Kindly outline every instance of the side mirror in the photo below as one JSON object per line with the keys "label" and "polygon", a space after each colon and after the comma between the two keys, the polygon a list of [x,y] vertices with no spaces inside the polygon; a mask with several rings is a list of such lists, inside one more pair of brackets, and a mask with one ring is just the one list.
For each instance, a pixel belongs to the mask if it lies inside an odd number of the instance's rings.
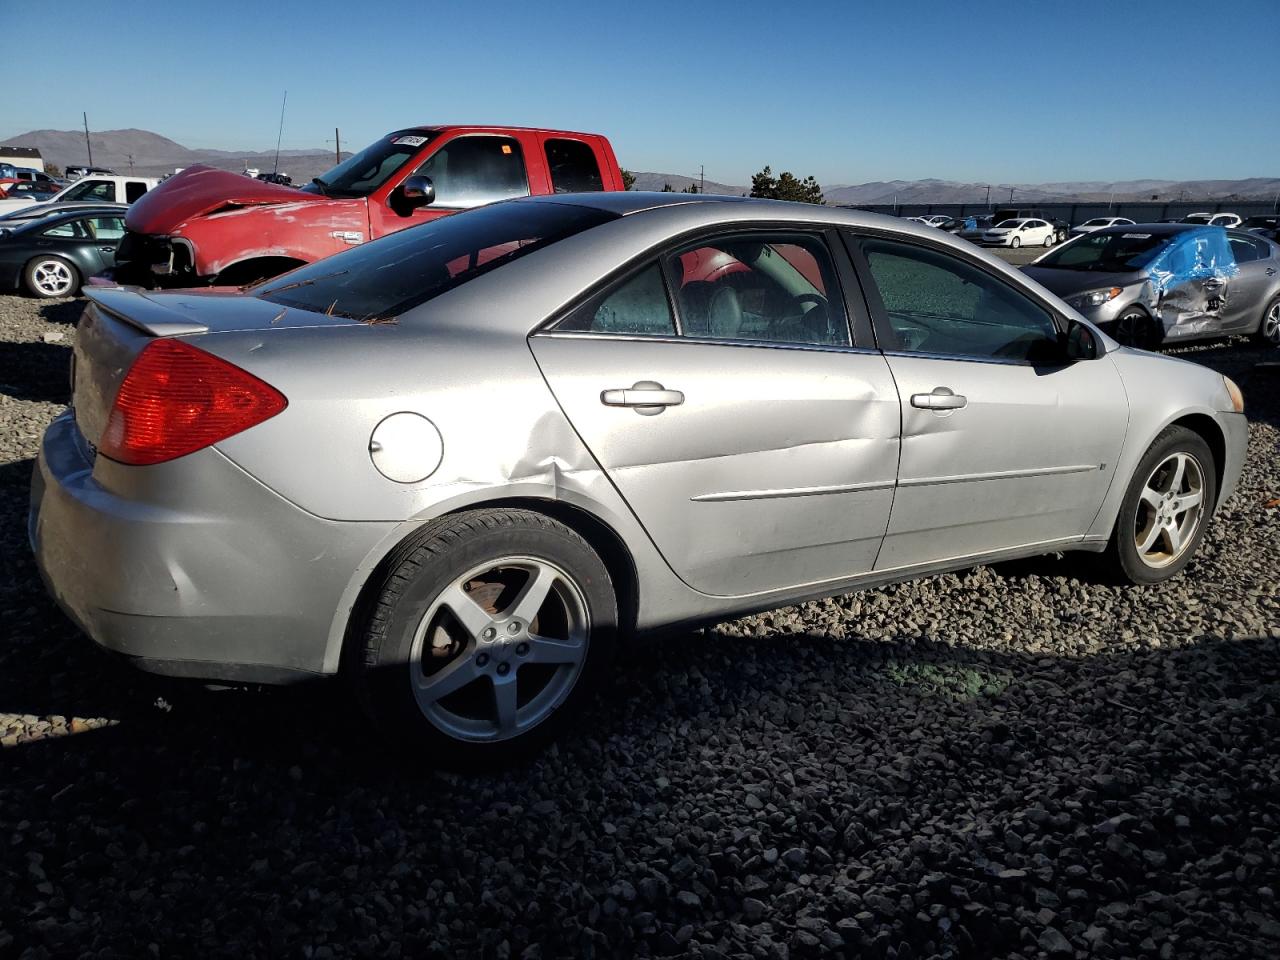
{"label": "side mirror", "polygon": [[429,177],[418,175],[414,175],[407,178],[401,186],[401,195],[414,207],[429,205],[435,201],[435,191],[433,183]]}
{"label": "side mirror", "polygon": [[1097,359],[1099,353],[1100,343],[1090,328],[1076,320],[1071,320],[1066,333],[1062,335],[1063,352],[1067,360],[1072,362]]}

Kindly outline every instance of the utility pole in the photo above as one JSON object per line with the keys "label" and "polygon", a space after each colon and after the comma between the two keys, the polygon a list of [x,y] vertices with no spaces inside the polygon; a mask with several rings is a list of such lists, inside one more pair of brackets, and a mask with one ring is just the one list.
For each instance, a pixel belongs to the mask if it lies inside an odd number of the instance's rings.
{"label": "utility pole", "polygon": [[134,167],[134,162],[132,154],[127,154],[130,172],[132,172]]}
{"label": "utility pole", "polygon": [[275,157],[275,163],[273,169],[273,174],[278,172],[278,165],[280,148],[285,110],[285,106],[287,103],[287,90],[285,90],[282,102],[282,106],[278,134],[277,147]]}
{"label": "utility pole", "polygon": [[705,195],[705,166],[700,164],[700,194]]}
{"label": "utility pole", "polygon": [[1009,201],[1011,203],[1012,203],[1014,194],[1014,188],[1010,186]]}
{"label": "utility pole", "polygon": [[987,184],[986,187],[986,199],[985,204],[990,210],[990,199],[991,185]]}
{"label": "utility pole", "polygon": [[335,126],[335,136],[334,140],[335,144],[335,166],[341,163],[340,137],[339,128]]}
{"label": "utility pole", "polygon": [[92,152],[87,121],[87,112],[82,113],[84,121],[84,127],[87,151],[88,153],[88,165],[93,166]]}

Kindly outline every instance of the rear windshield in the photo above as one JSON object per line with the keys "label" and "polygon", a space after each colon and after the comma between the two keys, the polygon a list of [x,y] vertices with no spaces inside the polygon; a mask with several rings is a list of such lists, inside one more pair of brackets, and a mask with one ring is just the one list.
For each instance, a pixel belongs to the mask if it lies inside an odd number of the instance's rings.
{"label": "rear windshield", "polygon": [[617,218],[615,214],[587,207],[545,202],[509,202],[500,203],[430,221],[309,265],[256,287],[252,294],[269,302],[366,321],[393,317],[503,265],[580,232]]}
{"label": "rear windshield", "polygon": [[1173,238],[1170,234],[1154,234],[1142,232],[1139,227],[1130,232],[1096,232],[1087,234],[1047,254],[1036,261],[1036,266],[1084,271],[1115,272],[1128,272],[1140,270]]}

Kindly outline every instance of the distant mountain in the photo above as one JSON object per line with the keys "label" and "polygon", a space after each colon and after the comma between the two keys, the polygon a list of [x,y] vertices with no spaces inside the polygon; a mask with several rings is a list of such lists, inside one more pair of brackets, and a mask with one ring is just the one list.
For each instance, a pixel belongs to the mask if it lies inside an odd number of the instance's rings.
{"label": "distant mountain", "polygon": [[[661,191],[666,183],[678,192],[692,184],[699,183],[699,178],[673,174],[646,172],[635,172],[636,181],[633,189],[640,191]],[[734,186],[707,180],[705,184],[705,192],[709,194],[736,196],[744,195],[750,192],[750,186]]]}
{"label": "distant mountain", "polygon": [[[176,168],[202,163],[222,169],[238,172],[247,167],[255,167],[265,172],[273,169],[276,151],[233,151],[189,148],[153,132],[137,129],[92,132],[90,137],[94,165],[107,167],[119,173],[131,172],[145,176],[160,176],[173,173]],[[64,169],[69,165],[89,163],[83,131],[37,130],[3,139],[6,145],[37,147],[46,162],[55,164]],[[304,183],[334,166],[334,153],[330,150],[280,150],[280,171],[288,174],[298,183]]]}
{"label": "distant mountain", "polygon": [[[879,181],[854,185],[824,184],[824,198],[831,204],[870,205],[874,204],[973,203],[1008,203],[1011,187],[1015,203],[1057,202],[1128,201],[1157,199],[1169,201],[1190,200],[1272,199],[1280,189],[1280,177],[1236,180],[1147,180],[1058,182],[1034,184],[977,184],[938,179]],[[199,162],[238,172],[248,166],[269,172],[275,162],[275,151],[235,151],[189,148],[153,132],[139,129],[92,132],[93,163],[124,173],[131,171],[141,175],[160,176]],[[6,145],[38,147],[46,161],[62,166],[88,163],[83,131],[37,130],[3,139]],[[334,166],[333,151],[318,148],[313,150],[281,150],[280,169],[302,184]],[[660,191],[666,183],[678,191],[697,181],[691,176],[657,172],[637,172],[635,189]],[[706,180],[706,193],[735,196],[749,194],[750,187]]]}

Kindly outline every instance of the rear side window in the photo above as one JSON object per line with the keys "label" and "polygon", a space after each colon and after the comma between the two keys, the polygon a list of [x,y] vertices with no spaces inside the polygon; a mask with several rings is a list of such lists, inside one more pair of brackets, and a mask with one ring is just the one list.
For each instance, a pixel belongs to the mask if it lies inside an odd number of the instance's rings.
{"label": "rear side window", "polygon": [[129,181],[125,183],[126,203],[133,203],[147,192],[147,186],[144,182],[136,181]]}
{"label": "rear side window", "polygon": [[116,198],[114,183],[110,181],[88,180],[82,182],[68,192],[62,199],[66,201],[91,201],[114,202]]}
{"label": "rear side window", "polygon": [[545,150],[554,194],[603,191],[602,175],[593,150],[590,145],[581,141],[556,138],[546,140]]}
{"label": "rear side window", "polygon": [[313,263],[254,288],[253,295],[275,303],[365,321],[393,317],[503,265],[573,235],[617,218],[616,214],[579,206],[546,201],[498,205],[431,221]]}
{"label": "rear side window", "polygon": [[593,300],[557,326],[557,330],[620,334],[673,336],[676,330],[661,270],[656,262],[650,264],[628,279],[602,296]]}
{"label": "rear side window", "polygon": [[424,162],[416,173],[430,178],[435,189],[436,205],[447,207],[471,207],[530,194],[524,160],[519,142],[511,137],[478,135],[460,137],[445,144]]}
{"label": "rear side window", "polygon": [[51,237],[81,239],[90,238],[84,220],[73,220],[64,222],[49,228],[43,232],[44,236]]}
{"label": "rear side window", "polygon": [[1270,247],[1263,241],[1233,235],[1228,238],[1233,253],[1237,263],[1249,262],[1265,258],[1270,255]]}

